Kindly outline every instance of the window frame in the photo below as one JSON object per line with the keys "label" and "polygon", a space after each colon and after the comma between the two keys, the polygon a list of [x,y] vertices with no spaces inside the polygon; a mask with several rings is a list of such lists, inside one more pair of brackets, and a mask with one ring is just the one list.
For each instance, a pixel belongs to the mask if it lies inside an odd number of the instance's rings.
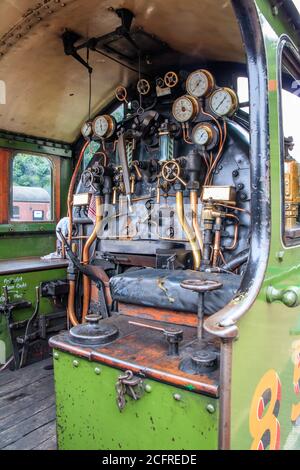
{"label": "window frame", "polygon": [[[8,200],[9,211],[8,216],[9,214],[8,224],[52,224],[56,222],[56,207],[55,200],[56,202],[55,191],[56,186],[55,181],[55,164],[53,159],[50,155],[33,152],[19,150],[17,151],[12,151],[10,158],[9,168],[9,189],[10,187],[9,196],[9,202]],[[13,179],[14,163],[14,159],[19,155],[25,155],[36,157],[46,158],[50,164],[51,172],[51,208],[51,216],[50,220],[45,220],[41,221],[35,220],[26,221],[16,220],[12,219],[12,213],[14,201],[13,200]]]}
{"label": "window frame", "polygon": [[[282,74],[283,76],[283,59],[284,51],[287,50],[289,55],[293,56],[293,58],[299,65],[299,71],[300,69],[300,55],[296,46],[290,37],[286,34],[281,36],[278,46],[278,88],[279,118],[280,151],[280,181],[281,195],[280,193],[281,200],[280,209],[281,207],[280,224],[281,224],[280,233],[282,244],[285,249],[292,248],[300,246],[300,237],[288,240],[286,237],[285,210],[285,172],[284,163],[285,151],[284,138],[283,103],[282,95],[283,85]],[[289,72],[292,76],[292,73],[289,69]]]}

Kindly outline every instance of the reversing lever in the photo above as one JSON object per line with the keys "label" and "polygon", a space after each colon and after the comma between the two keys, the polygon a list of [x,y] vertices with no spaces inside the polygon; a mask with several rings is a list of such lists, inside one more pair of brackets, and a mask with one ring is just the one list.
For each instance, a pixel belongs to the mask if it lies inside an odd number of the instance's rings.
{"label": "reversing lever", "polygon": [[123,173],[123,178],[125,189],[126,195],[128,202],[129,207],[129,211],[132,212],[131,190],[130,175],[127,157],[126,146],[125,141],[124,134],[121,134],[118,139],[117,149]]}
{"label": "reversing lever", "polygon": [[135,322],[131,322],[130,320],[129,324],[154,330],[159,331],[163,333],[168,343],[168,355],[171,356],[179,356],[179,344],[183,339],[183,330],[182,330],[178,328],[171,327],[165,328],[161,328],[146,324]]}

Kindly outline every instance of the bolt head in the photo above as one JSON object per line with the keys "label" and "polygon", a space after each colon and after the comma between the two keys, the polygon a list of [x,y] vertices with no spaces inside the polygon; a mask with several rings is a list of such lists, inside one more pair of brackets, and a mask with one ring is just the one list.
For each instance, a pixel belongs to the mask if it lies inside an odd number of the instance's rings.
{"label": "bolt head", "polygon": [[215,412],[215,408],[214,405],[210,404],[208,404],[206,408],[208,412],[208,413],[213,414]]}
{"label": "bolt head", "polygon": [[179,401],[181,401],[182,397],[180,394],[175,393],[173,396],[174,400]]}

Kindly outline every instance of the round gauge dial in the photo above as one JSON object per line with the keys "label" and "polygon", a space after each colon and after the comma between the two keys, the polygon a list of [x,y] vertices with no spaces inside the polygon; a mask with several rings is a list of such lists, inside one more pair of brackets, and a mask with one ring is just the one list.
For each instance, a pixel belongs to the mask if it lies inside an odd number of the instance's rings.
{"label": "round gauge dial", "polygon": [[193,129],[192,136],[193,141],[195,144],[203,147],[208,146],[213,142],[214,135],[215,131],[213,127],[209,124],[205,123],[200,123]]}
{"label": "round gauge dial", "polygon": [[236,94],[232,89],[228,88],[220,88],[213,93],[210,99],[210,106],[213,112],[217,115],[222,117],[227,116],[231,116],[235,113],[238,108],[238,98]]}
{"label": "round gauge dial", "polygon": [[92,124],[91,122],[87,122],[85,123],[84,123],[81,129],[82,136],[85,138],[88,138],[92,133]]}
{"label": "round gauge dial", "polygon": [[172,112],[175,119],[180,123],[184,123],[195,118],[195,117],[199,112],[199,105],[197,101],[194,97],[190,96],[182,96],[175,101],[173,105]]}
{"label": "round gauge dial", "polygon": [[93,130],[95,135],[99,138],[108,138],[112,136],[115,130],[116,124],[114,118],[108,115],[102,115],[104,116],[99,116],[94,120],[93,125]]}
{"label": "round gauge dial", "polygon": [[194,97],[199,98],[210,95],[213,90],[215,86],[215,82],[214,78],[212,74],[206,70],[198,70],[191,73],[188,77],[186,83],[186,88],[188,93]]}

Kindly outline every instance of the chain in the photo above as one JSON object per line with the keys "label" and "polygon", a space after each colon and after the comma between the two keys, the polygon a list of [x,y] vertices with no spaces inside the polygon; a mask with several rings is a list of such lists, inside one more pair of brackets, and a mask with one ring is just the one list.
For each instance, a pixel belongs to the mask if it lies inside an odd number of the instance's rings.
{"label": "chain", "polygon": [[126,405],[126,394],[130,395],[136,402],[140,397],[133,388],[139,385],[142,385],[142,380],[138,377],[134,376],[132,371],[126,371],[125,374],[120,376],[116,384],[117,400],[117,404],[120,411],[124,409]]}

